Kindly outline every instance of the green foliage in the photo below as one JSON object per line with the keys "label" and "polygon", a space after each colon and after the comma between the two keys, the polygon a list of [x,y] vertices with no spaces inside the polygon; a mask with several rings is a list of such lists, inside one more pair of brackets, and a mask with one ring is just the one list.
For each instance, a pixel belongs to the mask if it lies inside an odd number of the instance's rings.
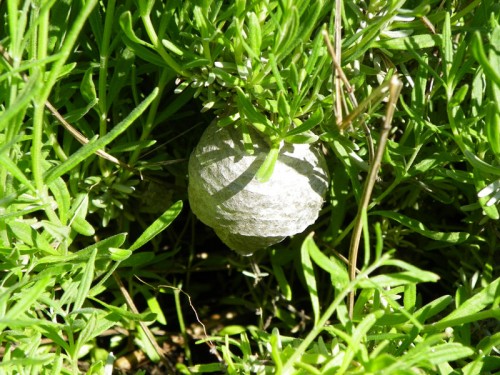
{"label": "green foliage", "polygon": [[[353,92],[338,91],[332,81],[332,62],[321,33],[335,34],[335,2],[327,0],[233,1],[29,1],[0,3],[0,373],[101,374],[124,369],[130,352],[143,353],[146,370],[133,363],[131,372],[227,373],[336,374],[485,374],[499,372],[499,282],[498,272],[500,180],[500,9],[494,2],[380,1],[341,1],[342,53],[339,61]],[[327,156],[332,178],[329,197],[318,222],[307,231],[249,259],[236,257],[194,219],[186,208],[187,159],[201,131],[211,122],[240,128],[249,152],[253,152],[249,126],[263,133],[273,147],[257,176],[263,181],[270,176],[279,144],[320,142]],[[355,279],[350,281],[345,261],[370,161],[370,143],[378,144],[385,103],[381,87],[394,74],[404,81],[379,175],[364,220],[363,258]],[[356,291],[353,317],[349,316],[346,297]],[[346,122],[345,131],[338,130],[337,122]],[[167,359],[157,345],[168,348]],[[344,116],[334,108],[340,102]]]}
{"label": "green foliage", "polygon": [[[250,134],[244,128],[251,125],[264,135],[274,147],[258,174],[260,180],[265,181],[271,176],[281,141],[305,143],[315,139],[313,134],[303,132],[318,124],[308,120],[314,112],[328,111],[331,106],[331,87],[329,58],[320,31],[323,27],[322,23],[332,8],[332,1],[316,0],[312,1],[277,2],[267,3],[238,1],[228,6],[222,1],[200,4],[193,2],[170,4],[151,2],[134,13],[126,12],[121,15],[120,22],[128,46],[139,56],[163,67],[167,66],[178,73],[180,77],[177,93],[190,86],[196,89],[194,96],[200,98],[203,104],[203,110],[213,110],[221,126],[233,125],[241,128],[248,140],[249,152],[252,152]],[[141,20],[147,35],[142,38],[133,30]],[[295,130],[294,138],[288,133]]]}

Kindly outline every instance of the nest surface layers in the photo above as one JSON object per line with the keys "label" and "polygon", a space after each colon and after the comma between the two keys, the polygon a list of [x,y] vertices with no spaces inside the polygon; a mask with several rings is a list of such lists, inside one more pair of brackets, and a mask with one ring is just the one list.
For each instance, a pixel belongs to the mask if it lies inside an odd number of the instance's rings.
{"label": "nest surface layers", "polygon": [[189,165],[189,183],[188,192],[191,209],[202,222],[214,229],[219,238],[232,249],[244,255],[249,255],[258,249],[270,246],[281,241],[286,237],[301,232],[317,219],[328,187],[329,178],[325,159],[322,154],[316,147],[306,144],[283,144],[271,178],[265,182],[258,181],[255,176],[270,150],[269,146],[261,136],[255,132],[251,133],[255,152],[251,155],[245,151],[240,130],[230,126],[222,128],[213,123],[206,130],[190,156]]}

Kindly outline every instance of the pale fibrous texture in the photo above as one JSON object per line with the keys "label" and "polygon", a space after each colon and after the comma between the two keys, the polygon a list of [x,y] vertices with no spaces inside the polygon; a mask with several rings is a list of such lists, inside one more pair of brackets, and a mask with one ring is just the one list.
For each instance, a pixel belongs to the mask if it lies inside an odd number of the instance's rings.
{"label": "pale fibrous texture", "polygon": [[225,244],[242,255],[250,255],[258,249],[265,248],[281,241],[285,238],[303,231],[316,220],[323,203],[329,181],[326,163],[322,153],[314,146],[306,144],[283,144],[271,178],[265,182],[258,181],[255,175],[269,152],[269,145],[255,132],[251,133],[255,153],[251,155],[245,151],[240,130],[230,126],[222,128],[213,123],[206,130],[190,156],[189,165],[189,181],[188,194],[192,211],[202,222],[211,227]]}

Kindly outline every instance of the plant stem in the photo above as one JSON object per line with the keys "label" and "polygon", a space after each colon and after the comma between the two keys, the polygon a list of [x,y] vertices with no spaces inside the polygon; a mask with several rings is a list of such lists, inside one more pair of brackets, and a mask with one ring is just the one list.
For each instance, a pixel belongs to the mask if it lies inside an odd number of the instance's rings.
{"label": "plant stem", "polygon": [[[36,189],[39,195],[45,196],[45,189],[43,179],[43,168],[42,143],[44,120],[44,111],[43,100],[34,99],[33,129],[31,150],[32,164],[32,171]],[[49,20],[47,16],[47,12],[41,15],[39,13],[39,8],[35,6],[32,16],[32,22],[34,25],[37,18],[38,26],[36,29],[36,35],[34,39],[36,44],[31,51],[33,60],[44,59],[46,56],[48,32],[48,24]],[[40,69],[40,76],[43,77],[45,70],[45,66],[42,65],[36,68],[36,70]]]}
{"label": "plant stem", "polygon": [[[341,61],[342,46],[341,35],[341,26],[342,19],[341,15],[342,9],[342,1],[336,0],[335,5],[335,18],[334,22],[335,28],[334,32],[335,54]],[[336,96],[335,101],[337,116],[337,125],[342,121],[342,99],[340,95],[341,87],[341,78],[340,74],[343,73],[342,68],[336,72],[338,73],[333,75],[334,80],[334,84]],[[334,65],[339,63],[334,60],[333,63]],[[330,41],[327,37],[327,45],[328,45]],[[323,33],[324,38],[326,37]],[[332,55],[333,60],[334,55]],[[330,49],[330,46],[327,47]]]}
{"label": "plant stem", "polygon": [[[60,52],[61,52],[60,58],[55,61],[50,71],[49,76],[43,86],[39,95],[34,104],[33,129],[33,138],[31,150],[34,182],[39,194],[43,197],[45,188],[43,174],[43,163],[42,144],[44,112],[44,106],[54,85],[59,77],[61,71],[68,58],[73,51],[73,47],[82,28],[86,20],[97,2],[97,0],[90,0],[84,6],[78,15],[68,33]],[[48,15],[42,19],[39,29],[37,52],[36,58],[44,58],[46,54],[49,23]]]}
{"label": "plant stem", "polygon": [[[356,267],[360,240],[363,228],[363,224],[362,215],[366,212],[381,163],[382,158],[388,138],[394,113],[395,107],[399,93],[402,87],[402,83],[397,77],[393,76],[390,81],[389,86],[389,101],[387,107],[385,119],[381,132],[376,154],[370,168],[361,199],[359,205],[349,251],[349,274],[350,280],[354,280],[356,276]],[[348,305],[350,318],[353,319],[355,293],[353,289],[349,295],[349,301]]]}
{"label": "plant stem", "polygon": [[191,367],[192,365],[192,357],[189,345],[189,338],[186,329],[183,313],[182,305],[180,299],[180,294],[182,289],[182,285],[177,286],[179,287],[173,289],[176,311],[181,334],[184,340],[184,344],[183,348],[188,362]]}
{"label": "plant stem", "polygon": [[[335,51],[331,43],[327,32],[323,29],[323,35],[327,48],[332,59],[334,68],[337,73],[333,75],[334,79],[336,112],[336,123],[340,129],[344,129],[351,124],[352,119],[354,118],[353,113],[355,113],[357,117],[362,109],[367,105],[364,101],[360,107],[354,94],[354,90],[350,84],[340,64],[341,58],[338,38],[337,36],[340,32],[340,27],[336,25],[336,39],[335,37],[336,46]],[[344,121],[342,113],[342,105],[340,85],[340,81],[343,82],[352,104],[355,109],[351,114],[348,115],[349,121]],[[366,137],[369,154],[369,158],[370,164],[373,160],[374,154],[374,148],[370,130],[363,119],[362,119],[360,124],[363,128]],[[337,16],[335,20],[337,23]],[[340,9],[339,5],[336,6]]]}
{"label": "plant stem", "polygon": [[100,53],[99,78],[98,82],[99,92],[99,98],[100,120],[99,133],[101,137],[105,135],[107,130],[107,112],[108,108],[107,101],[107,88],[108,76],[107,78],[108,64],[110,51],[109,50],[109,46],[115,10],[115,0],[109,0],[105,11],[106,15]]}

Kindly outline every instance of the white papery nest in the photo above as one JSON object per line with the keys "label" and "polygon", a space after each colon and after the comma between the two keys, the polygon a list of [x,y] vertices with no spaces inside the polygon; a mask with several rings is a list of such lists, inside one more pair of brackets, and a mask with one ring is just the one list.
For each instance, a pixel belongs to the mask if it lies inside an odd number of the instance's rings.
{"label": "white papery nest", "polygon": [[269,145],[257,133],[253,131],[254,154],[250,155],[245,151],[240,131],[232,126],[221,128],[214,123],[208,127],[190,156],[189,165],[189,183],[188,192],[191,209],[202,222],[212,228],[223,242],[242,255],[250,255],[258,249],[265,248],[281,241],[288,236],[302,232],[317,219],[328,187],[329,177],[325,160],[322,154],[316,147],[306,144],[286,144],[282,146],[271,178],[265,182],[257,181],[255,175],[269,152]]}

